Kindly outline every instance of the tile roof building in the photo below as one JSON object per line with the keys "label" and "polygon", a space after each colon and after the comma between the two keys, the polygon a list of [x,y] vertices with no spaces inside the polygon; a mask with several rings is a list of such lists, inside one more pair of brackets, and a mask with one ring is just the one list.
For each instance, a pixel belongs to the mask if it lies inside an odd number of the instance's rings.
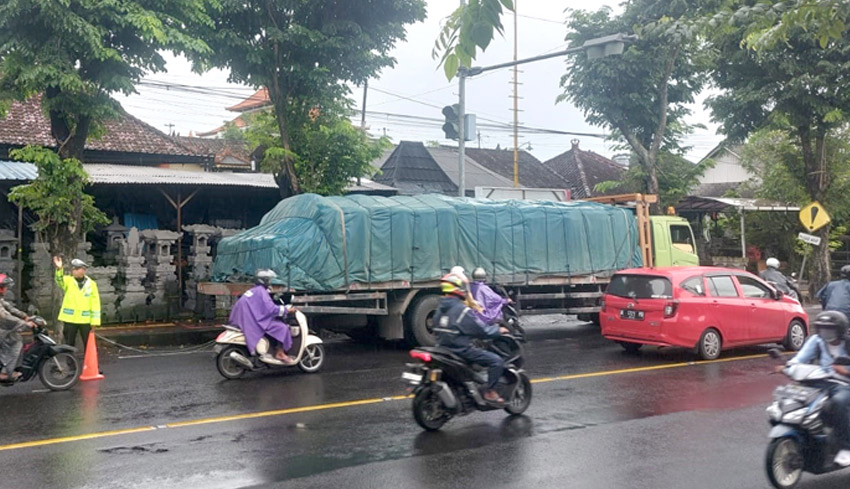
{"label": "tile roof building", "polygon": [[[520,186],[532,188],[568,188],[569,184],[563,177],[547,167],[529,152],[520,149],[518,153],[518,181]],[[514,170],[514,157],[512,149],[486,149],[466,148],[466,154],[478,164],[510,180],[513,186]]]}
{"label": "tile roof building", "polygon": [[[372,163],[382,171],[375,177],[376,181],[394,186],[403,194],[440,193],[456,196],[458,187],[458,148],[445,146],[429,147],[420,142],[402,141],[396,148]],[[578,143],[574,142],[573,149],[543,164],[527,151],[519,151],[518,171],[519,187],[543,189],[569,189],[572,198],[577,199],[598,194],[592,190],[598,182],[622,179],[625,168],[617,163],[591,152],[578,149]],[[512,150],[470,148],[466,150],[465,183],[467,197],[474,195],[476,187],[504,188],[513,186],[514,163]]]}
{"label": "tile roof building", "polygon": [[[93,163],[154,164],[205,164],[210,159],[197,154],[179,142],[162,132],[121,110],[118,117],[105,121],[103,134],[99,137],[92,137],[87,141],[83,158],[85,162]],[[4,118],[0,118],[0,158],[7,158],[9,150],[28,145],[55,147],[57,141],[52,137],[50,122],[41,106],[41,96],[36,95],[23,102],[16,101],[11,105]]]}
{"label": "tile roof building", "polygon": [[[621,181],[627,168],[610,159],[606,158],[591,151],[579,149],[579,140],[573,140],[571,149],[543,163],[547,167],[567,181],[573,199],[581,199],[605,194],[595,191],[596,185],[606,181]],[[622,193],[616,190],[608,193]]]}
{"label": "tile roof building", "polygon": [[250,153],[246,144],[241,142],[237,142],[219,138],[207,138],[179,136],[175,136],[176,141],[191,150],[196,154],[206,156],[213,159],[213,169],[218,170],[236,171],[245,172],[255,171],[252,155]]}

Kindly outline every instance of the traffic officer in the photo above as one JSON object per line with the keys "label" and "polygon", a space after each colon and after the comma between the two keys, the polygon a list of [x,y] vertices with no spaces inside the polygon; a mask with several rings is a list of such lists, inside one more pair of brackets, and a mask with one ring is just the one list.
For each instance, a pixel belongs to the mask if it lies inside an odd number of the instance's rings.
{"label": "traffic officer", "polygon": [[64,274],[62,257],[54,256],[54,263],[56,267],[55,281],[64,292],[64,296],[58,319],[64,323],[64,342],[74,347],[78,329],[85,349],[91,327],[101,325],[101,303],[96,282],[86,275],[87,267],[86,263],[79,259],[72,259],[71,264],[72,271],[70,276]]}

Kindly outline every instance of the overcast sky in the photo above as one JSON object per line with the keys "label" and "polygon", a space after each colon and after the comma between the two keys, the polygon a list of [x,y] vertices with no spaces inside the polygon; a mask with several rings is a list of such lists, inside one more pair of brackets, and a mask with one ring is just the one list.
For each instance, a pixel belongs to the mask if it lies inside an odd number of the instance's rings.
{"label": "overcast sky", "polygon": [[[437,140],[445,144],[454,143],[443,139],[440,123],[402,119],[398,115],[442,119],[440,107],[457,102],[457,81],[449,83],[431,56],[433,43],[439,33],[441,23],[459,4],[459,0],[428,0],[428,19],[409,27],[407,41],[399,44],[393,52],[398,65],[384,70],[377,79],[370,82],[367,104],[367,125],[373,134],[385,134],[395,142],[403,140],[422,141]],[[151,75],[146,79],[216,89],[215,95],[170,91],[163,87],[140,86],[138,95],[119,98],[127,111],[163,131],[173,130],[183,135],[211,130],[236,116],[224,109],[254,92],[252,88],[227,83],[227,72],[214,71],[201,75],[192,74],[188,61],[169,57],[168,72]],[[552,59],[522,66],[520,74],[520,125],[574,132],[601,134],[604,129],[587,125],[580,111],[567,103],[556,104],[555,99],[561,92],[558,81],[565,70],[564,59]],[[518,10],[519,58],[530,57],[566,48],[565,8],[596,9],[605,5],[617,8],[618,2],[584,0],[516,0]],[[476,114],[481,124],[484,119],[509,124],[513,121],[511,94],[512,70],[504,69],[474,77],[467,82],[467,112]],[[532,153],[542,161],[569,149],[571,139],[579,139],[581,147],[610,157],[615,153],[599,137],[520,133],[520,145],[530,145]],[[707,129],[699,130],[685,141],[694,148],[687,156],[694,161],[699,160],[722,139],[716,132],[716,126],[709,123],[709,114],[702,108],[701,99],[696,105],[690,122],[706,124]],[[497,37],[485,53],[480,55],[475,65],[485,66],[511,60],[513,55],[513,18],[505,17],[506,37]],[[511,130],[480,127],[481,147],[513,147]],[[356,90],[351,96],[361,108],[362,91]],[[478,141],[467,144],[477,148]]]}

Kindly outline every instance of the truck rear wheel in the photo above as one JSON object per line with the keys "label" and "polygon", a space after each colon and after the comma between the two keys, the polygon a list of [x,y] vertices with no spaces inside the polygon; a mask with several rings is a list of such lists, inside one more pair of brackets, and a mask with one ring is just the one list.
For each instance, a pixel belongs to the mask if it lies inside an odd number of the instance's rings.
{"label": "truck rear wheel", "polygon": [[436,339],[433,329],[433,318],[437,308],[442,298],[437,295],[427,295],[418,299],[409,314],[405,323],[405,339],[413,346],[432,346],[436,344]]}

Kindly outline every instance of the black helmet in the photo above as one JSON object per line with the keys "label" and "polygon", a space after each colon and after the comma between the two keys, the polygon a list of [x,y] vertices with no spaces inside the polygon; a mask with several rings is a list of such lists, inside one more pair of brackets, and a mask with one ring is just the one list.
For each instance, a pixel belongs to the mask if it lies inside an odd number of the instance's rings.
{"label": "black helmet", "polygon": [[835,341],[833,340],[844,338],[848,329],[848,319],[842,312],[836,311],[825,311],[818,314],[813,324],[816,333],[826,341]]}
{"label": "black helmet", "polygon": [[850,265],[845,265],[841,267],[840,272],[840,276],[841,278],[850,280]]}

